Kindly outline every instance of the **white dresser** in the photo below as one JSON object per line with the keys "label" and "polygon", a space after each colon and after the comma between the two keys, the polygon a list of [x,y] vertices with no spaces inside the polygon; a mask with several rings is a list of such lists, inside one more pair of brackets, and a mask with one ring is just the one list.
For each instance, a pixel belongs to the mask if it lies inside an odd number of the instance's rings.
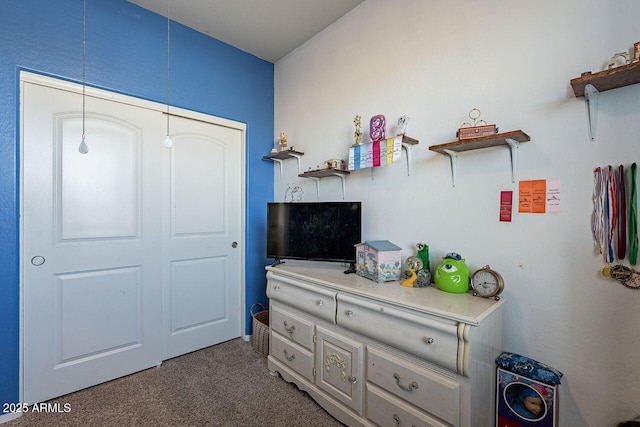
{"label": "white dresser", "polygon": [[268,288],[266,293],[270,299],[270,351],[267,368],[305,391],[338,420],[350,426],[365,425],[398,426],[461,426],[470,427],[495,426],[495,358],[502,352],[501,343],[502,332],[501,307],[505,300],[496,301],[474,297],[470,294],[449,294],[434,288],[406,288],[397,282],[377,283],[353,274],[345,274],[338,264],[288,261],[276,267],[267,267]]}

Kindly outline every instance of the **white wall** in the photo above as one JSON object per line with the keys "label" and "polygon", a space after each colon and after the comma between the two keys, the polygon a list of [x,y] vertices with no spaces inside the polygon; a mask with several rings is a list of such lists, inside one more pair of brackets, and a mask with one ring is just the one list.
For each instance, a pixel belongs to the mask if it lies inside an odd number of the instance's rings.
{"label": "white wall", "polygon": [[[368,0],[275,65],[275,133],[287,132],[290,145],[303,152],[302,169],[313,168],[332,157],[348,158],[348,148],[353,142],[353,117],[361,114],[366,141],[370,116],[383,113],[391,125],[403,114],[411,118],[406,134],[421,141],[413,151],[412,174],[407,177],[406,162],[388,167],[352,172],[346,183],[346,200],[363,200],[364,239],[388,239],[403,247],[403,258],[414,254],[417,241],[430,245],[433,265],[447,252],[456,251],[464,256],[471,271],[488,263],[506,279],[503,350],[521,353],[561,370],[565,374],[560,390],[560,426],[607,426],[640,415],[640,293],[600,277],[603,261],[594,251],[590,228],[594,167],[640,162],[640,84],[601,93],[596,141],[589,141],[584,99],[574,97],[569,81],[585,71],[601,71],[615,52],[628,51],[640,38],[640,2],[633,0],[541,0],[537,1],[469,0]],[[517,182],[512,184],[509,151],[505,148],[493,148],[464,153],[459,156],[457,186],[452,188],[448,157],[429,151],[428,146],[455,141],[455,132],[474,106],[482,111],[482,118],[499,126],[501,132],[521,129],[532,138],[519,149],[518,180],[560,178],[562,185],[562,213],[553,214],[513,214],[513,223],[498,222],[499,191],[512,189],[517,200]],[[300,185],[304,191],[304,200],[316,201],[315,183],[298,178],[294,161],[285,164],[283,179],[275,168],[275,199],[283,201],[286,185]],[[321,182],[321,200],[342,200],[340,180],[328,177]]]}

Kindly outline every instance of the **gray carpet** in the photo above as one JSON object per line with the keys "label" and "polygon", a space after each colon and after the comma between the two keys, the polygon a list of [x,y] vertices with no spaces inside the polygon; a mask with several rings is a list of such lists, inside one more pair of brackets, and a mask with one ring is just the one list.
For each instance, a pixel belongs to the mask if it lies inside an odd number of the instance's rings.
{"label": "gray carpet", "polygon": [[266,358],[255,352],[250,344],[240,339],[236,339],[166,361],[158,368],[153,368],[58,398],[47,403],[70,404],[70,413],[28,413],[15,420],[2,424],[2,427],[43,426],[320,426],[343,426],[324,411],[304,392],[278,377],[271,376],[266,366]]}

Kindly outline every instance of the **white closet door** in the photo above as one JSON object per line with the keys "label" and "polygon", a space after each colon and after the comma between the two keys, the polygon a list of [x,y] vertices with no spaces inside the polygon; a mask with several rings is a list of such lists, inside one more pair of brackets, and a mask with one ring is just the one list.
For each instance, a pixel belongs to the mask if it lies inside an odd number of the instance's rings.
{"label": "white closet door", "polygon": [[82,131],[82,98],[76,85],[42,77],[29,76],[22,80],[22,186],[22,276],[23,402],[39,402],[154,366],[163,360],[240,336],[242,323],[244,213],[244,125],[185,111],[199,120],[171,116],[171,131],[176,145],[170,149],[163,148],[167,118],[155,104],[97,90],[87,97],[86,132],[88,155],[78,152]]}
{"label": "white closet door", "polygon": [[148,165],[162,164],[162,150],[153,148],[163,140],[162,115],[156,112],[98,98],[87,97],[86,136],[89,152],[82,155],[78,150],[82,132],[82,97],[78,94],[23,81],[22,106],[23,133],[22,137],[23,269],[23,389],[25,402],[39,402],[156,365],[161,361],[162,216],[162,169]]}
{"label": "white closet door", "polygon": [[164,289],[164,317],[163,360],[241,336],[241,290],[243,285],[241,270],[242,253],[243,201],[242,177],[243,169],[242,158],[243,132],[237,129],[179,117],[171,117],[170,126],[175,146],[171,149],[165,188]]}

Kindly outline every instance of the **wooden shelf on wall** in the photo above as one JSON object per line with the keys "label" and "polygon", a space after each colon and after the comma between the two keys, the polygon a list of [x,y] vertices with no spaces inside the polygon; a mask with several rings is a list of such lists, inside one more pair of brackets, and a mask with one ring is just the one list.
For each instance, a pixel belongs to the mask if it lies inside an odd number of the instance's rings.
{"label": "wooden shelf on wall", "polygon": [[521,143],[530,141],[530,138],[527,134],[520,130],[516,130],[514,131],[506,132],[488,136],[456,141],[444,144],[430,146],[429,150],[441,153],[442,154],[448,154],[447,150],[456,152],[460,152],[486,148],[510,144],[507,140],[512,140]]}
{"label": "wooden shelf on wall", "polygon": [[576,97],[585,97],[586,105],[588,115],[590,139],[594,141],[597,121],[597,105],[600,92],[640,83],[640,61],[636,61],[631,63],[595,73],[583,73],[580,77],[572,79],[570,82],[573,90]]}
{"label": "wooden shelf on wall", "polygon": [[321,178],[329,177],[333,176],[341,179],[342,187],[342,195],[344,200],[346,187],[345,180],[350,173],[349,171],[339,169],[327,168],[325,169],[313,170],[302,173],[298,175],[299,177],[313,179],[316,183],[316,187],[318,199],[319,201],[319,183]]}
{"label": "wooden shelf on wall", "polygon": [[585,96],[585,88],[589,83],[597,90],[601,92],[617,88],[640,83],[640,61],[595,73],[584,74],[579,77],[570,80],[570,82],[576,97],[580,97]]}
{"label": "wooden shelf on wall", "polygon": [[267,155],[263,156],[263,159],[268,160],[272,160],[276,159],[279,160],[283,160],[291,158],[299,158],[299,157],[304,155],[304,153],[293,150],[282,150],[284,151],[279,151],[271,153]]}
{"label": "wooden shelf on wall", "polygon": [[448,143],[430,146],[429,150],[446,155],[450,158],[451,165],[452,183],[454,187],[456,182],[457,162],[457,154],[461,152],[500,146],[505,146],[509,148],[511,155],[512,177],[512,182],[515,182],[517,165],[517,155],[520,144],[526,142],[530,141],[530,137],[520,129],[513,131],[507,132],[476,138],[456,141]]}
{"label": "wooden shelf on wall", "polygon": [[283,150],[281,151],[273,152],[267,155],[263,156],[263,160],[270,160],[279,164],[280,168],[280,175],[282,179],[283,173],[283,161],[288,159],[295,158],[297,162],[298,169],[298,173],[300,173],[300,157],[304,155],[304,153],[293,150]]}
{"label": "wooden shelf on wall", "polygon": [[402,137],[402,142],[403,144],[412,145],[416,145],[420,142],[418,140],[407,136],[403,134]]}
{"label": "wooden shelf on wall", "polygon": [[299,177],[308,178],[320,178],[332,176],[346,176],[351,172],[347,171],[338,169],[326,168],[327,169],[314,170],[305,172],[298,175]]}

